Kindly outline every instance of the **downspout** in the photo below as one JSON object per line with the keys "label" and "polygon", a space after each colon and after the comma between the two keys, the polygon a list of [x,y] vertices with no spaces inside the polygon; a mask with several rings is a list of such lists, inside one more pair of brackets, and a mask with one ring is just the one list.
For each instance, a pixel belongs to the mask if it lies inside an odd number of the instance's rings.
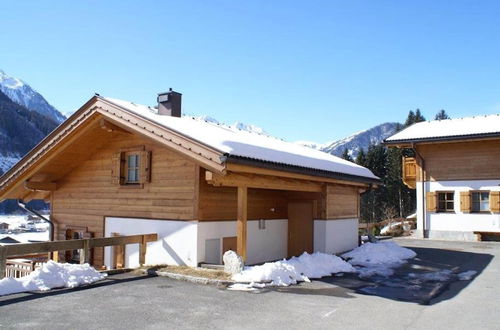
{"label": "downspout", "polygon": [[49,234],[49,241],[53,241],[54,239],[54,226],[53,222],[36,211],[35,211],[31,209],[24,203],[22,199],[18,199],[17,202],[18,206],[30,213],[38,217],[44,221],[49,224],[50,231]]}
{"label": "downspout", "polygon": [[425,161],[421,154],[417,151],[417,148],[416,148],[414,143],[412,143],[412,148],[415,153],[420,160],[421,166],[421,183],[422,187],[421,191],[422,205],[422,214],[423,220],[422,222],[423,238],[427,238],[426,229],[426,208],[425,193],[426,195],[425,188],[425,175],[426,177],[425,168]]}

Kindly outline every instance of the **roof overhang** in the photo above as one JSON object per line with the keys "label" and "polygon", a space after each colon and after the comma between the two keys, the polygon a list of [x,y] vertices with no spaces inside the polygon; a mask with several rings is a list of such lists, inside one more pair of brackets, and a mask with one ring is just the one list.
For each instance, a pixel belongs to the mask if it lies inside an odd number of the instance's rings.
{"label": "roof overhang", "polygon": [[316,169],[291,165],[275,162],[271,162],[245,157],[230,155],[225,154],[226,160],[228,164],[228,170],[231,169],[230,164],[245,165],[253,167],[272,170],[276,171],[285,172],[314,177],[326,182],[330,180],[336,183],[351,184],[355,183],[365,185],[381,185],[381,180],[379,179],[371,178],[335,172],[324,171]]}
{"label": "roof overhang", "polygon": [[[179,132],[154,122],[138,114],[96,95],[87,101],[84,105],[46,137],[0,178],[0,200],[12,198],[45,199],[53,189],[46,189],[42,187],[56,187],[56,181],[70,171],[70,166],[60,173],[53,169],[51,175],[40,176],[40,172],[47,169],[57,158],[71,153],[71,146],[78,143],[78,139],[99,131],[97,138],[104,141],[103,134],[110,133],[114,134],[129,133],[141,135],[182,154],[189,158],[202,167],[215,173],[225,175],[228,164],[238,164],[246,166],[256,173],[261,169],[272,170],[277,176],[302,175],[317,181],[366,186],[375,186],[381,183],[378,179],[321,170],[225,154],[203,143],[188,137]],[[97,142],[92,148],[98,148]],[[43,189],[37,191],[36,187]],[[105,123],[101,122],[104,117]]]}
{"label": "roof overhang", "polygon": [[[0,200],[18,198],[22,199],[31,194],[30,198],[45,199],[50,192],[31,189],[34,185],[26,182],[38,182],[43,180],[39,178],[33,179],[34,175],[49,164],[62,152],[70,150],[70,146],[75,143],[84,135],[97,127],[99,132],[113,132],[117,133],[117,129],[123,132],[127,132],[147,137],[168,148],[181,153],[200,165],[217,173],[224,173],[225,165],[221,159],[222,153],[183,136],[177,132],[151,122],[98,96],[94,96],[88,101],[84,105],[46,137],[0,178]],[[49,177],[49,181],[44,183],[53,184],[54,176]],[[105,125],[98,122],[103,118],[107,119]]]}
{"label": "roof overhang", "polygon": [[495,139],[500,138],[500,132],[493,132],[491,133],[486,133],[463,135],[458,135],[438,137],[417,138],[413,139],[388,140],[384,140],[383,144],[389,147],[410,147],[416,144],[428,144],[446,142],[459,142],[479,140],[484,140]]}

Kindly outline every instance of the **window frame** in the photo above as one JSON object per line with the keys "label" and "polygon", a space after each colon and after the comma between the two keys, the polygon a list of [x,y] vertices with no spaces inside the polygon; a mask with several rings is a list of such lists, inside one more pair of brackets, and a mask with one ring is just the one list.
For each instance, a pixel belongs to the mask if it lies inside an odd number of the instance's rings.
{"label": "window frame", "polygon": [[[471,190],[470,193],[470,213],[491,213],[490,193],[490,191],[488,190]],[[481,200],[481,194],[487,194],[488,208],[487,210],[481,210],[480,207],[482,201]],[[479,209],[477,210],[474,209],[474,203],[475,205],[474,198],[474,194],[479,194],[480,197],[478,202],[477,202],[479,205]]]}
{"label": "window frame", "polygon": [[[124,179],[123,181],[125,186],[134,186],[141,185],[141,173],[140,169],[141,159],[141,152],[139,151],[127,151],[129,152],[124,152],[124,158],[123,175]],[[129,158],[131,156],[136,156],[136,163],[134,167],[133,168],[136,173],[136,180],[134,181],[130,181],[129,178],[129,169],[130,171]]]}
{"label": "window frame", "polygon": [[[455,191],[436,191],[436,213],[455,213]],[[444,203],[445,207],[444,209],[440,208],[440,201],[441,203],[440,197],[443,193],[445,196]],[[453,208],[448,210],[447,205],[449,203],[452,202],[453,204]],[[447,199],[447,194],[452,194],[452,196],[453,196],[451,200]]]}

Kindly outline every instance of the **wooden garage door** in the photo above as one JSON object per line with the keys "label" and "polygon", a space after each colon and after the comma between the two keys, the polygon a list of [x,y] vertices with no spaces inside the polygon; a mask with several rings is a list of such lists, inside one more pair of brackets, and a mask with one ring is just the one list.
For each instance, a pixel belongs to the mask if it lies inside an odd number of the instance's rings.
{"label": "wooden garage door", "polygon": [[298,256],[304,252],[313,253],[313,204],[310,202],[293,202],[288,204],[288,256]]}

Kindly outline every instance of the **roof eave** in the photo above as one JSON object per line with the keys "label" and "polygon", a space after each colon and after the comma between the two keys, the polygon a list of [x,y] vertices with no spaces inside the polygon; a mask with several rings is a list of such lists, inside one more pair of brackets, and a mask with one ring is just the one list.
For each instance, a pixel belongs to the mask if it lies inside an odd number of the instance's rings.
{"label": "roof eave", "polygon": [[410,139],[406,139],[392,140],[388,141],[386,138],[382,143],[387,146],[395,146],[406,145],[416,143],[420,143],[443,142],[448,142],[460,140],[474,140],[483,139],[496,138],[500,137],[500,132],[494,132],[492,133],[483,133],[464,135],[456,135],[440,137],[431,137]]}
{"label": "roof eave", "polygon": [[321,170],[312,168],[269,161],[240,156],[225,154],[225,161],[229,163],[253,166],[258,167],[275,170],[290,172],[298,174],[312,175],[313,176],[349,181],[371,185],[379,185],[382,183],[380,179],[371,178],[343,173]]}

